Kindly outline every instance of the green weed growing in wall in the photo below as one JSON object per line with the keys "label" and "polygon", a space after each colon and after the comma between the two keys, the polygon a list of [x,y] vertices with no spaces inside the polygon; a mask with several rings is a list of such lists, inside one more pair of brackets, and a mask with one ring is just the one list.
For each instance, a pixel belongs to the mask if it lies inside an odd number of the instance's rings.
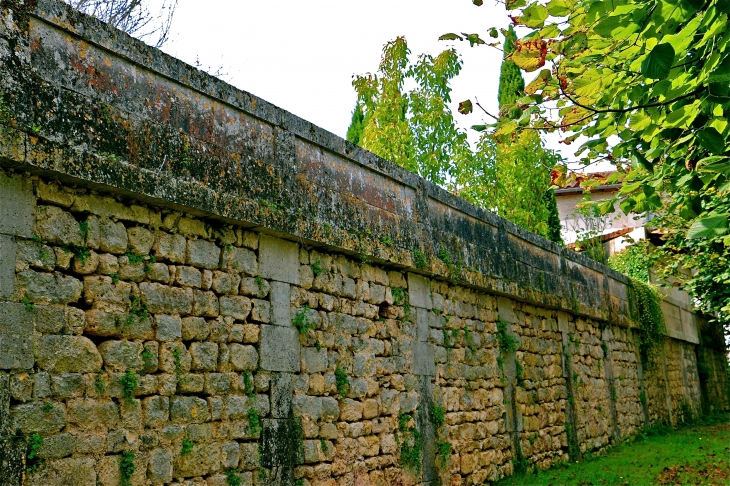
{"label": "green weed growing in wall", "polygon": [[226,481],[229,486],[240,486],[243,484],[243,480],[241,476],[233,469],[229,469],[225,471]]}
{"label": "green weed growing in wall", "polygon": [[652,362],[658,353],[659,348],[663,343],[666,330],[664,318],[661,308],[661,303],[663,299],[657,288],[651,284],[640,281],[630,277],[630,284],[633,291],[634,310],[637,313],[640,324],[638,331],[640,358],[641,356],[643,363],[648,366]]}
{"label": "green weed growing in wall", "polygon": [[449,442],[441,441],[436,441],[436,463],[438,468],[442,470],[446,469],[449,463],[451,456],[451,445]]}
{"label": "green weed growing in wall", "polygon": [[501,354],[505,355],[517,351],[519,344],[519,339],[510,333],[508,329],[508,324],[500,318],[497,322],[497,334],[496,336],[501,350]]}
{"label": "green weed growing in wall", "polygon": [[297,312],[292,322],[293,326],[297,329],[300,334],[307,334],[310,330],[314,330],[316,327],[314,323],[311,319],[309,315],[309,306],[305,305],[304,307]]}
{"label": "green weed growing in wall", "polygon": [[253,407],[248,410],[247,415],[249,422],[250,429],[252,434],[257,435],[261,430],[261,424],[259,414],[257,410]]}
{"label": "green weed growing in wall", "polygon": [[341,398],[346,398],[350,390],[350,383],[348,375],[346,370],[342,367],[337,367],[335,371],[335,376],[336,388],[338,393]]}
{"label": "green weed growing in wall", "polygon": [[310,264],[310,268],[311,268],[315,277],[317,277],[321,274],[322,274],[324,270],[322,266],[321,261],[320,259],[317,259],[314,263]]}
{"label": "green weed growing in wall", "polygon": [[99,394],[104,394],[106,391],[106,386],[101,375],[96,375],[94,378],[94,388],[96,393]]}
{"label": "green weed growing in wall", "polygon": [[35,304],[30,300],[26,298],[24,298],[20,300],[22,301],[20,302],[24,304],[26,310],[30,311],[34,310],[35,306]]}
{"label": "green weed growing in wall", "polygon": [[381,242],[387,247],[392,247],[394,243],[393,242],[389,235],[383,235],[381,238]]}
{"label": "green weed growing in wall", "polygon": [[25,469],[27,473],[33,473],[39,468],[42,463],[42,459],[37,456],[44,441],[44,438],[37,433],[34,433],[28,437],[26,447],[26,464]]}
{"label": "green weed growing in wall", "polygon": [[413,255],[414,264],[416,268],[422,270],[428,268],[428,261],[426,256],[424,252],[419,250],[415,249],[411,251]]}
{"label": "green weed growing in wall", "polygon": [[130,403],[135,403],[133,396],[134,390],[136,389],[138,382],[138,378],[133,370],[128,370],[123,376],[119,378],[119,382],[122,387],[123,397]]}
{"label": "green weed growing in wall", "polygon": [[71,243],[66,244],[61,247],[64,252],[73,254],[75,259],[79,261],[80,264],[85,264],[88,259],[91,255],[90,251],[86,245],[78,245]]}
{"label": "green weed growing in wall", "polygon": [[244,393],[251,399],[254,395],[254,387],[252,373],[249,371],[245,371],[242,376],[244,383]]}
{"label": "green weed growing in wall", "polygon": [[438,406],[434,406],[431,410],[431,418],[434,425],[437,428],[441,427],[445,421],[445,408]]}
{"label": "green weed growing in wall", "polygon": [[398,432],[395,437],[397,445],[399,445],[399,463],[406,469],[416,474],[420,471],[422,451],[423,446],[420,432],[412,425],[413,419],[409,414],[401,413],[399,416]]}
{"label": "green weed growing in wall", "polygon": [[183,455],[191,453],[194,447],[194,442],[186,438],[182,441],[181,448],[181,454]]}
{"label": "green weed growing in wall", "polygon": [[120,476],[120,486],[132,486],[131,480],[136,468],[134,464],[135,456],[134,452],[128,451],[124,451],[120,457],[118,461]]}

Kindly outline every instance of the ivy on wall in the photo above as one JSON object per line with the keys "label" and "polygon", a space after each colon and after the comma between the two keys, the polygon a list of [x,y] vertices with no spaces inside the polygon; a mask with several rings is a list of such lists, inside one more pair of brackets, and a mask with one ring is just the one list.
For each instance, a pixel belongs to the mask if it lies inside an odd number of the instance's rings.
{"label": "ivy on wall", "polygon": [[650,283],[644,282],[632,277],[629,277],[633,295],[634,312],[638,318],[640,325],[638,332],[639,342],[639,351],[643,363],[648,364],[652,363],[658,353],[659,347],[663,342],[666,331],[666,327],[663,314],[661,308],[661,304],[663,297],[656,287]]}

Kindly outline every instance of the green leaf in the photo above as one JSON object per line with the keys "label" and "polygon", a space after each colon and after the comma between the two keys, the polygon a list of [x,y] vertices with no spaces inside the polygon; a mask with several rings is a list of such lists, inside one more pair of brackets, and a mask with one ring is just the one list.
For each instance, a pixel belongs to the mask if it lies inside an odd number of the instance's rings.
{"label": "green leaf", "polygon": [[707,238],[712,238],[726,234],[728,230],[728,214],[723,215],[714,215],[701,218],[695,221],[690,227],[686,236],[690,239]]}
{"label": "green leaf", "polygon": [[653,164],[646,159],[641,153],[635,152],[633,155],[632,160],[635,166],[642,168],[647,171],[651,173],[655,170],[654,169]]}
{"label": "green leaf", "polygon": [[568,15],[570,12],[572,7],[572,3],[566,0],[552,0],[547,3],[546,7],[550,15],[557,17],[562,17]]}
{"label": "green leaf", "polygon": [[705,172],[714,172],[726,174],[730,174],[730,157],[724,156],[712,156],[700,160],[697,164],[697,170]]}
{"label": "green leaf", "polygon": [[644,76],[653,79],[664,79],[668,78],[672,66],[675,58],[675,52],[673,47],[668,43],[663,43],[655,46],[641,64],[641,71]]}
{"label": "green leaf", "polygon": [[526,5],[526,0],[506,0],[506,1],[505,5],[507,10],[514,10],[522,7]]}
{"label": "green leaf", "polygon": [[713,127],[706,127],[697,132],[697,137],[702,147],[709,151],[711,153],[717,155],[724,153],[727,149],[724,137]]}
{"label": "green leaf", "polygon": [[727,85],[730,81],[730,53],[712,72],[709,76],[710,83],[723,83]]}
{"label": "green leaf", "polygon": [[534,3],[523,10],[523,14],[519,21],[530,28],[541,28],[549,15],[548,9],[544,6],[538,3]]}
{"label": "green leaf", "polygon": [[474,5],[478,6],[482,6],[483,4],[483,0],[472,0]]}
{"label": "green leaf", "polygon": [[480,38],[481,37],[477,34],[470,34],[462,33],[462,34],[470,44],[470,47],[473,47],[475,45],[481,45],[486,44],[486,42]]}
{"label": "green leaf", "polygon": [[448,33],[439,37],[438,40],[458,40],[463,41],[462,37],[454,33]]}
{"label": "green leaf", "polygon": [[498,38],[498,31],[496,28],[492,27],[489,31],[489,36],[493,38]]}

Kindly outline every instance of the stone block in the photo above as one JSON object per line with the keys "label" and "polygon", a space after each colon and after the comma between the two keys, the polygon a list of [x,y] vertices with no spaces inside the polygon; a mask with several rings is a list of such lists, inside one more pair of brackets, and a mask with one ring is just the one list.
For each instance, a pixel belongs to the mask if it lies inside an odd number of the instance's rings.
{"label": "stone block", "polygon": [[0,234],[0,300],[6,300],[11,298],[14,292],[15,276],[15,267],[17,251],[17,247],[14,238],[11,236]]}
{"label": "stone block", "polygon": [[271,301],[271,323],[278,326],[291,327],[292,325],[291,314],[291,291],[290,284],[276,281],[271,283],[270,299]]}
{"label": "stone block", "polygon": [[214,271],[211,287],[217,294],[232,294],[234,295],[238,293],[240,281],[240,276],[236,274],[218,271]]}
{"label": "stone block", "polygon": [[53,391],[53,395],[57,398],[73,398],[81,396],[83,393],[85,384],[84,382],[83,375],[78,373],[70,373],[68,374],[55,375],[52,377]]}
{"label": "stone block", "polygon": [[93,342],[84,336],[64,336],[50,335],[37,338],[35,351],[37,363],[40,368],[53,373],[91,373],[99,371],[103,362],[102,358]]}
{"label": "stone block", "polygon": [[255,253],[246,249],[233,247],[224,249],[222,258],[223,266],[222,268],[229,271],[239,272],[249,276],[255,276],[258,272],[258,263]]}
{"label": "stone block", "polygon": [[25,434],[39,433],[44,435],[57,433],[66,426],[66,408],[62,405],[56,404],[52,407],[45,406],[41,401],[13,406],[10,410],[10,420],[12,424],[12,430],[20,429]]}
{"label": "stone block", "polygon": [[183,340],[190,341],[203,341],[207,339],[210,332],[209,328],[205,320],[200,317],[187,317],[182,319],[182,329],[181,331]]}
{"label": "stone block", "polygon": [[165,283],[169,283],[171,277],[169,268],[166,264],[162,263],[153,263],[148,265],[147,272],[148,277],[150,280]]}
{"label": "stone block", "polygon": [[182,337],[182,321],[179,316],[157,315],[156,318],[156,333],[158,341],[173,341]]}
{"label": "stone block", "polygon": [[408,288],[409,302],[411,306],[430,310],[433,306],[430,288],[430,283],[428,279],[420,275],[408,273]]}
{"label": "stone block", "polygon": [[33,192],[32,181],[28,178],[18,174],[10,174],[0,171],[0,234],[19,236],[30,238],[32,234],[33,220],[35,212],[35,198]]}
{"label": "stone block", "polygon": [[173,454],[171,450],[159,448],[150,452],[147,470],[147,477],[153,484],[167,483],[171,482],[173,477]]}
{"label": "stone block", "polygon": [[158,260],[164,260],[173,263],[184,263],[186,251],[186,240],[184,236],[177,234],[170,234],[159,231],[155,234],[156,240],[153,249]]}
{"label": "stone block", "polygon": [[261,277],[287,283],[299,285],[299,249],[296,243],[262,234],[260,235],[259,250],[259,273]]}
{"label": "stone block", "polygon": [[431,313],[427,310],[422,308],[416,308],[415,311],[416,315],[417,335],[417,340],[421,342],[427,342],[429,337],[429,323],[430,319],[429,314]]}
{"label": "stone block", "polygon": [[142,282],[139,287],[143,300],[147,307],[148,311],[153,313],[176,314],[191,314],[193,305],[193,292],[191,288],[183,289],[166,286],[155,283]]}
{"label": "stone block", "polygon": [[120,307],[115,310],[109,309],[92,309],[86,312],[86,321],[84,329],[85,333],[92,336],[110,337],[114,337],[130,339],[152,339],[154,335],[152,327],[153,319],[149,315],[143,318],[132,314],[128,314]]}
{"label": "stone block", "polygon": [[503,297],[497,297],[497,304],[499,319],[507,323],[518,323],[517,317],[514,311],[514,307],[512,302],[510,299]]}
{"label": "stone block", "polygon": [[57,273],[52,274],[36,272],[31,270],[27,270],[17,275],[17,291],[26,298],[33,302],[38,303],[49,302],[47,303],[65,304],[78,301],[81,296],[83,285],[78,279]]}
{"label": "stone block", "polygon": [[286,327],[267,325],[261,325],[261,368],[267,371],[296,372],[300,371],[299,333],[292,327]]}
{"label": "stone block", "polygon": [[195,444],[192,451],[186,454],[178,456],[175,462],[173,473],[174,477],[186,477],[205,476],[219,470],[221,462],[221,444],[216,442],[206,443]]}
{"label": "stone block", "polygon": [[251,316],[254,322],[270,323],[271,308],[271,304],[267,301],[256,299],[252,299],[253,306]]}
{"label": "stone block", "polygon": [[72,244],[80,246],[84,244],[84,238],[81,232],[79,222],[74,218],[72,214],[57,207],[53,206],[39,206],[37,209],[37,220],[36,224],[37,230],[41,239],[50,243],[62,245],[68,244]]}
{"label": "stone block", "polygon": [[258,366],[258,354],[254,346],[237,344],[237,342],[229,345],[230,359],[230,363],[234,370],[239,371],[255,371]]}
{"label": "stone block", "polygon": [[34,474],[27,476],[24,485],[29,486],[71,485],[78,486],[97,486],[102,483],[98,480],[95,468],[95,459],[92,457],[69,457],[46,462],[42,468]]}
{"label": "stone block", "polygon": [[[230,374],[226,373],[206,373],[204,383],[204,393],[207,395],[224,395],[230,392],[232,383]],[[216,401],[221,399],[218,397],[208,398],[211,403],[210,410],[214,412],[212,420],[220,420],[220,406],[216,406]]]}
{"label": "stone block", "polygon": [[240,294],[251,296],[261,299],[265,298],[268,294],[270,290],[270,285],[267,280],[245,277],[241,279],[240,290]]}
{"label": "stone block", "polygon": [[69,456],[74,453],[75,441],[73,435],[66,433],[45,438],[38,454],[42,459],[56,459]]}
{"label": "stone block", "polygon": [[[20,239],[16,242],[17,258],[18,262],[25,262],[31,267],[48,271],[54,270],[56,263],[56,257],[53,248],[40,242]],[[12,237],[5,235],[0,235],[0,252],[2,252],[3,238],[9,238],[12,242]],[[14,264],[15,259],[11,260]]]}
{"label": "stone block", "polygon": [[317,421],[321,418],[323,413],[322,406],[322,402],[320,397],[315,397],[304,395],[300,395],[292,397],[292,410],[295,415],[304,417],[305,416]]}
{"label": "stone block", "polygon": [[191,363],[191,370],[213,371],[217,368],[218,354],[218,345],[215,343],[205,342],[203,343],[195,342],[190,345]]}
{"label": "stone block", "polygon": [[323,413],[322,418],[326,421],[333,422],[338,419],[340,412],[339,403],[335,398],[329,397],[322,397],[322,407]]}
{"label": "stone block", "polygon": [[142,344],[136,342],[111,340],[102,343],[97,347],[103,359],[105,368],[110,371],[121,372],[125,372],[130,369],[138,369],[142,367],[141,355],[142,349]]}
{"label": "stone block", "polygon": [[128,237],[126,229],[121,222],[116,222],[106,219],[100,219],[100,250],[106,252],[116,254],[123,254],[127,251],[128,243]]}
{"label": "stone block", "polygon": [[193,267],[179,266],[176,271],[175,280],[176,284],[185,287],[189,287],[200,288],[202,285],[202,275],[201,271]]}
{"label": "stone block", "polygon": [[216,317],[220,314],[220,307],[219,300],[215,293],[211,291],[202,291],[195,289],[193,292],[193,299],[194,297],[192,314],[197,316]]}
{"label": "stone block", "polygon": [[220,314],[224,316],[229,316],[239,320],[245,320],[250,314],[252,307],[251,300],[243,296],[224,296],[220,298]]}
{"label": "stone block", "polygon": [[173,423],[179,424],[204,423],[208,421],[210,417],[207,401],[198,397],[190,396],[176,396],[171,398],[170,407],[170,418]]}
{"label": "stone block", "polygon": [[271,407],[272,417],[277,418],[286,418],[290,417],[292,406],[293,390],[292,375],[288,373],[274,373],[271,377]]}
{"label": "stone block", "polygon": [[433,345],[429,343],[419,342],[415,342],[413,345],[413,370],[414,374],[419,375],[435,376],[436,370]]}
{"label": "stone block", "polygon": [[319,350],[315,347],[307,347],[302,349],[302,371],[305,373],[320,373],[326,371],[328,363],[327,351],[324,347]]}
{"label": "stone block", "polygon": [[33,347],[34,313],[26,309],[25,305],[17,303],[0,303],[0,369],[29,369],[33,367],[34,361]]}
{"label": "stone block", "polygon": [[130,301],[131,284],[119,280],[115,285],[110,277],[106,276],[88,276],[84,278],[84,298],[88,304],[102,303],[116,304],[122,306],[128,306]]}
{"label": "stone block", "polygon": [[155,241],[154,234],[148,229],[141,227],[132,227],[127,230],[128,245],[131,252],[137,255],[148,255],[150,252]]}
{"label": "stone block", "polygon": [[220,261],[221,250],[215,243],[205,240],[189,240],[187,243],[186,258],[186,264],[201,268],[212,270],[218,268]]}

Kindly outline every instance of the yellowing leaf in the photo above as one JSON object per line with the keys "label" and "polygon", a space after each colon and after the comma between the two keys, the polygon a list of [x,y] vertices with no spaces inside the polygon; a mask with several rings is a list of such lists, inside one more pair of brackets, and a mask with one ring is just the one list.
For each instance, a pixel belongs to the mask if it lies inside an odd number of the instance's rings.
{"label": "yellowing leaf", "polygon": [[528,72],[534,71],[544,66],[547,53],[547,42],[541,39],[523,42],[521,41],[516,41],[516,50],[511,54],[510,58],[519,68]]}
{"label": "yellowing leaf", "polygon": [[591,112],[581,107],[573,106],[566,112],[561,121],[561,125],[564,127],[570,127],[577,124],[583,124],[587,123],[590,118]]}
{"label": "yellowing leaf", "polygon": [[464,114],[468,114],[472,112],[473,110],[473,105],[471,101],[470,100],[466,100],[464,101],[459,103],[458,109],[459,113]]}

